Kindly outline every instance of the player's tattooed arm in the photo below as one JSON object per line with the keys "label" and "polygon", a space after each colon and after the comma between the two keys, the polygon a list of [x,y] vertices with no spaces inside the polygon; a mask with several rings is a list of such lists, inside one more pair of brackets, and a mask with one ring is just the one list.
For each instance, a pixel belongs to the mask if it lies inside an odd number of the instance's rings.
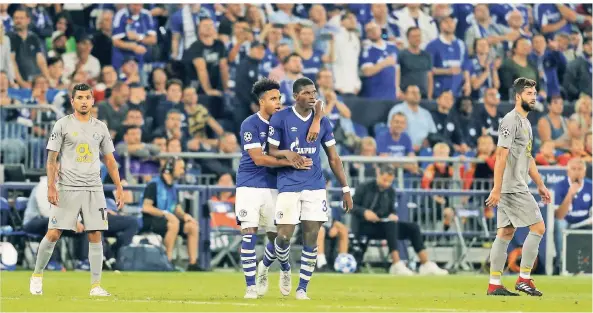
{"label": "player's tattooed arm", "polygon": [[120,180],[119,172],[117,162],[114,157],[113,153],[109,153],[104,155],[104,161],[107,168],[109,174],[112,180],[116,186],[116,194],[115,192],[116,201],[118,205],[118,209],[122,209],[124,205],[124,196],[123,187]]}
{"label": "player's tattooed arm", "polygon": [[[345,172],[342,163],[341,159],[337,152],[335,145],[328,146],[322,145],[325,151],[329,161],[330,167],[334,175],[338,180],[340,184],[343,188],[347,188],[348,184]],[[343,191],[343,202],[344,208],[348,213],[353,207],[353,202],[350,191]]]}
{"label": "player's tattooed arm", "polygon": [[56,205],[58,204],[58,195],[56,187],[56,179],[58,168],[58,162],[57,157],[58,159],[59,152],[50,150],[48,150],[48,156],[46,166],[48,181],[48,200],[51,204]]}

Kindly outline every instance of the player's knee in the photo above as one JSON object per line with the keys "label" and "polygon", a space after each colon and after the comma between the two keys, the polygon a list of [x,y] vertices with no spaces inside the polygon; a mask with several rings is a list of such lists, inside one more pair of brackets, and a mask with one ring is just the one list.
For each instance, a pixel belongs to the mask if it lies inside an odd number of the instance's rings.
{"label": "player's knee", "polygon": [[513,237],[515,230],[515,228],[511,226],[507,227],[499,228],[497,232],[497,236],[503,239],[507,240],[511,240]]}
{"label": "player's knee", "polygon": [[545,226],[544,221],[537,223],[529,227],[531,232],[538,233],[536,234],[542,235],[544,234],[546,229]]}
{"label": "player's knee", "polygon": [[45,236],[48,241],[53,242],[57,242],[59,239],[61,235],[62,231],[58,229],[49,229]]}

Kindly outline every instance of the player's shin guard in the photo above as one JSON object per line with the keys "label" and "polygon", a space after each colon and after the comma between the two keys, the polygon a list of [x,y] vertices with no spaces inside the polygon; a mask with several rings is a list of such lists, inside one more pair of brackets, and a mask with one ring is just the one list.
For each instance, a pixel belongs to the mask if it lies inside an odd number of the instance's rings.
{"label": "player's shin guard", "polygon": [[100,285],[101,279],[102,270],[103,262],[103,248],[102,241],[96,243],[89,243],[89,250],[88,254],[90,266],[91,276],[91,284],[92,288]]}
{"label": "player's shin guard", "polygon": [[522,257],[520,265],[520,277],[524,279],[530,279],[530,274],[536,258],[538,254],[539,246],[540,242],[543,236],[533,232],[529,232],[522,249]]}
{"label": "player's shin guard", "polygon": [[33,276],[41,276],[51,257],[55,248],[56,242],[50,242],[45,236],[39,244]]}
{"label": "player's shin guard", "polygon": [[306,291],[308,284],[315,269],[315,265],[317,256],[317,246],[303,246],[301,258],[300,276],[299,283],[297,290],[302,290]]}
{"label": "player's shin guard", "polygon": [[285,272],[290,270],[289,256],[290,248],[290,243],[282,244],[280,240],[277,237],[275,240],[275,246],[276,254],[277,258],[280,263],[281,270]]}
{"label": "player's shin guard", "polygon": [[497,237],[496,237],[494,242],[493,242],[490,254],[490,260],[491,264],[490,269],[490,285],[502,285],[501,280],[502,271],[504,270],[504,265],[507,258],[507,251],[510,241]]}
{"label": "player's shin guard", "polygon": [[255,249],[256,243],[257,238],[255,234],[247,234],[242,236],[241,255],[241,261],[244,273],[247,286],[255,286],[255,282],[256,268],[257,266]]}
{"label": "player's shin guard", "polygon": [[265,247],[264,255],[263,259],[263,263],[265,267],[270,267],[271,264],[275,261],[277,257],[276,256],[275,246],[274,242],[270,241],[269,241]]}

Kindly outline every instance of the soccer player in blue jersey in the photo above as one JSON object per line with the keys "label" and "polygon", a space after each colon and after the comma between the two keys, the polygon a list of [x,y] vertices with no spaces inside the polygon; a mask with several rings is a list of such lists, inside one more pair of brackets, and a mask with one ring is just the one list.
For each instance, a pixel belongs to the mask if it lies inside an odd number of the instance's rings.
{"label": "soccer player in blue jersey", "polygon": [[286,296],[291,292],[291,280],[289,260],[290,240],[294,231],[295,225],[301,223],[303,234],[303,247],[301,259],[300,279],[295,298],[308,301],[307,286],[315,268],[317,253],[317,238],[321,225],[328,220],[328,206],[326,198],[325,181],[322,171],[319,153],[322,145],[326,153],[332,170],[342,187],[344,209],[348,212],[352,209],[353,203],[340,158],[336,150],[332,124],[327,117],[322,117],[319,139],[311,142],[307,140],[307,131],[313,122],[313,108],[320,103],[315,85],[310,79],[304,77],[296,80],[293,85],[293,96],[295,100],[295,105],[271,116],[268,139],[270,156],[282,157],[283,150],[289,150],[312,159],[313,163],[311,169],[305,170],[298,170],[288,167],[278,168],[278,192],[275,220],[277,227],[278,234],[275,240],[276,255],[281,265],[280,292]]}
{"label": "soccer player in blue jersey", "polygon": [[[276,258],[274,243],[276,235],[276,227],[274,223],[274,218],[277,193],[277,178],[273,167],[290,167],[296,170],[309,170],[313,164],[311,158],[288,150],[278,152],[275,157],[267,155],[266,148],[270,117],[281,109],[281,97],[279,82],[264,78],[255,83],[252,89],[252,94],[258,99],[260,110],[243,121],[240,131],[242,151],[242,155],[237,173],[236,204],[235,209],[238,222],[242,229],[242,235],[241,258],[247,286],[245,298],[254,299],[265,294],[268,289],[268,268]],[[256,260],[255,247],[257,239],[257,231],[260,226],[265,230],[270,241],[265,248],[264,257],[257,268],[257,285],[256,282]],[[322,113],[320,107],[309,131],[308,140],[317,139]]]}

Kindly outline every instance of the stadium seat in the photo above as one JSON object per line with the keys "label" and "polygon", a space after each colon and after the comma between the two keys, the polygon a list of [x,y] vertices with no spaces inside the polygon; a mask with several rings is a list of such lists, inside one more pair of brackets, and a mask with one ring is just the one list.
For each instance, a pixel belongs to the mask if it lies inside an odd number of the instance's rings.
{"label": "stadium seat", "polygon": [[384,123],[380,122],[382,123],[378,123],[373,126],[373,130],[375,138],[378,134],[385,132],[388,132],[389,130],[388,126]]}
{"label": "stadium seat", "polygon": [[210,215],[212,251],[217,254],[212,258],[210,266],[215,268],[226,256],[237,271],[241,270],[240,263],[232,253],[237,252],[242,242],[240,227],[237,223],[237,219],[234,210],[234,205],[227,202],[209,200],[208,204],[210,211]]}

